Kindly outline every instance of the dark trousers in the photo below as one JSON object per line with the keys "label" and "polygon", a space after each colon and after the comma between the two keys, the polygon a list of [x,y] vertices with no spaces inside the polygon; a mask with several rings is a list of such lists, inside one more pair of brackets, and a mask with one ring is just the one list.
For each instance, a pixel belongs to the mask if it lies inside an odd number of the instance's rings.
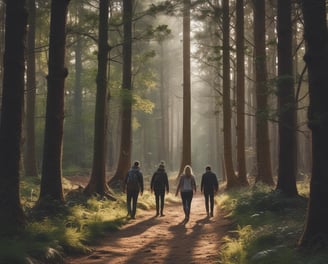
{"label": "dark trousers", "polygon": [[137,202],[139,193],[139,191],[127,191],[127,210],[129,215],[133,218],[135,217],[136,211]]}
{"label": "dark trousers", "polygon": [[165,190],[154,190],[155,195],[156,209],[157,216],[159,213],[159,208],[160,210],[161,215],[163,214],[164,204],[165,194]]}
{"label": "dark trousers", "polygon": [[205,200],[205,204],[206,212],[209,213],[209,208],[210,210],[210,212],[213,213],[214,205],[214,193],[204,193]]}
{"label": "dark trousers", "polygon": [[191,203],[193,196],[193,191],[183,191],[185,192],[181,192],[181,195],[183,206],[184,211],[186,219],[187,218],[189,218],[190,213]]}

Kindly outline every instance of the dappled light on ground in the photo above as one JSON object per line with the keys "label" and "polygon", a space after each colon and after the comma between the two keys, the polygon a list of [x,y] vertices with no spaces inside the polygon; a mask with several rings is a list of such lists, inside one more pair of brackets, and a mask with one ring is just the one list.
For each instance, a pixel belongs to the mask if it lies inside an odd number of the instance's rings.
{"label": "dappled light on ground", "polygon": [[207,218],[204,206],[204,201],[203,196],[199,195],[193,198],[190,220],[185,224],[182,223],[184,216],[181,204],[177,203],[166,206],[164,210],[165,217],[155,217],[155,210],[150,210],[146,211],[138,210],[135,220],[132,220],[118,231],[110,234],[95,248],[94,252],[90,255],[68,260],[70,264],[82,264],[86,263],[90,264],[111,263],[109,264],[130,263],[139,264],[156,263],[214,263],[217,261],[220,248],[221,240],[228,228],[229,223],[217,209],[213,218]]}

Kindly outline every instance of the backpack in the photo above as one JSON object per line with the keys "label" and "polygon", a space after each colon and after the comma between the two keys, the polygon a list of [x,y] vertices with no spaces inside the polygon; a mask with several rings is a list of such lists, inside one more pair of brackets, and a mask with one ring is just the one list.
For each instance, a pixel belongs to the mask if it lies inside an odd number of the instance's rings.
{"label": "backpack", "polygon": [[139,172],[135,170],[131,170],[128,172],[127,181],[127,190],[132,191],[138,191],[139,189],[138,173]]}
{"label": "backpack", "polygon": [[156,172],[154,176],[153,188],[158,190],[165,189],[165,183],[164,181],[163,172]]}

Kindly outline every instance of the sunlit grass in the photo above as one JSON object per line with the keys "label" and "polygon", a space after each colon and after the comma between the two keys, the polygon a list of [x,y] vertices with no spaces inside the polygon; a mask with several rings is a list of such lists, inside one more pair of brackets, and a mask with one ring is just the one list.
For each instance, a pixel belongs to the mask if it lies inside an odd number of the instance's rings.
{"label": "sunlit grass", "polygon": [[[66,201],[65,210],[60,211],[50,217],[42,218],[34,215],[33,208],[38,199],[39,193],[40,177],[31,177],[22,179],[20,188],[22,205],[25,212],[28,217],[28,223],[24,233],[10,239],[4,239],[0,238],[0,263],[28,263],[28,259],[32,260],[36,259],[47,263],[55,263],[57,258],[65,255],[82,254],[89,252],[91,246],[97,243],[110,232],[118,230],[121,226],[129,221],[126,208],[126,193],[112,191],[117,201],[113,201],[97,196],[86,198],[71,182],[64,178],[62,182],[65,193],[69,192],[73,190],[74,192],[66,196]],[[150,210],[155,208],[155,200],[154,193],[151,193],[148,187],[150,183],[146,182],[144,194],[139,196],[137,210]],[[166,203],[175,202],[180,201],[179,197],[175,197],[174,192],[175,184],[172,182],[171,192],[166,195]]]}
{"label": "sunlit grass", "polygon": [[234,231],[224,238],[224,245],[220,254],[220,259],[219,263],[230,264],[288,264],[292,263],[299,264],[311,263],[322,264],[327,263],[327,254],[308,256],[299,251],[297,247],[297,243],[301,235],[305,219],[308,193],[309,191],[307,182],[298,184],[299,197],[288,198],[266,186],[258,184],[247,188],[226,192],[217,197],[217,202],[231,220],[236,225]]}
{"label": "sunlit grass", "polygon": [[[32,260],[35,259],[39,260],[43,263],[60,263],[55,260],[67,254],[82,254],[90,251],[90,245],[97,243],[103,237],[109,232],[113,232],[128,221],[126,209],[125,194],[119,193],[113,193],[118,201],[111,201],[97,196],[87,198],[78,192],[71,196],[66,196],[66,209],[50,217],[42,218],[36,217],[33,213],[33,208],[38,198],[39,192],[40,178],[36,177],[26,178],[21,182],[21,199],[24,211],[28,217],[28,223],[24,232],[16,237],[10,238],[0,238],[0,263],[28,263],[28,259]],[[154,205],[153,197],[147,194],[139,199],[140,203],[146,208],[150,208]],[[63,187],[66,192],[77,188],[67,180],[63,178]]]}
{"label": "sunlit grass", "polygon": [[245,245],[245,243],[248,241],[249,237],[253,235],[253,231],[250,226],[247,226],[242,228],[238,227],[238,228],[235,232],[231,232],[229,236],[224,237],[224,243],[225,241],[223,248],[220,261],[222,263],[229,264],[236,263],[240,264],[245,263],[246,258],[247,254],[245,250],[244,251]]}
{"label": "sunlit grass", "polygon": [[144,191],[143,196],[139,195],[138,201],[137,208],[144,210],[148,210],[154,208],[155,206],[154,194],[149,192],[150,191]]}
{"label": "sunlit grass", "polygon": [[[231,232],[224,239],[224,245],[220,254],[220,263],[229,264],[259,264],[294,263],[301,264],[305,263],[318,264],[326,263],[328,255],[324,254],[308,257],[297,250],[296,244],[301,235],[304,222],[309,188],[309,184],[305,182],[297,185],[300,197],[286,198],[279,193],[264,185],[259,184],[249,187],[222,193],[216,197],[216,202],[235,225],[235,230]],[[128,221],[126,209],[126,194],[119,192],[114,194],[117,199],[115,202],[96,196],[89,198],[80,195],[66,197],[67,209],[55,216],[38,220],[29,219],[25,232],[19,236],[8,239],[0,239],[0,263],[27,263],[27,258],[42,260],[47,263],[47,258],[51,259],[67,254],[79,254],[89,252],[90,246],[96,243],[109,232],[113,232]],[[23,208],[28,216],[38,198],[40,178],[28,178],[21,182],[21,193]],[[138,210],[150,210],[155,208],[155,196],[147,188],[148,181],[142,196],[140,195],[138,201]],[[166,195],[166,203],[180,202],[180,198],[175,196],[176,174],[170,175],[170,193]],[[71,190],[76,187],[71,185],[69,181],[63,179],[64,190]]]}

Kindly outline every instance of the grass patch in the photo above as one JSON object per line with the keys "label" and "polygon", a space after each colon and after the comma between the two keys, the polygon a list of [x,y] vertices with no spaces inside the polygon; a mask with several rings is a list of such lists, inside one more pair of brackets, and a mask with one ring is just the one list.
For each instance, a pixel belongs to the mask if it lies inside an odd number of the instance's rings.
{"label": "grass patch", "polygon": [[297,244],[302,232],[306,214],[308,191],[308,184],[303,183],[298,186],[300,196],[291,198],[287,198],[279,192],[275,191],[268,187],[263,185],[257,184],[252,187],[226,192],[216,199],[222,209],[230,213],[227,215],[235,224],[235,230],[231,232],[228,236],[224,238],[225,243],[222,250],[219,263],[230,264],[295,264],[322,264],[327,263],[328,254],[324,254],[308,256],[298,250]]}
{"label": "grass patch", "polygon": [[[64,207],[47,217],[42,217],[34,212],[33,208],[38,198],[40,182],[40,178],[34,177],[29,178],[24,178],[21,182],[21,199],[24,210],[28,218],[28,223],[23,233],[11,238],[0,237],[0,263],[28,263],[32,262],[51,263],[62,263],[62,259],[64,255],[84,254],[90,251],[90,246],[95,244],[108,233],[117,230],[128,221],[126,209],[125,194],[121,193],[113,193],[118,201],[112,201],[99,197],[86,198],[82,193],[82,189],[77,189],[70,193],[74,187],[69,181],[63,179],[63,187],[66,193],[65,199],[66,203]],[[154,196],[146,191],[143,196],[140,196],[138,202],[138,209],[149,209],[155,206]]]}
{"label": "grass patch", "polygon": [[[16,237],[6,238],[0,237],[0,263],[62,263],[63,256],[72,255],[80,255],[90,252],[91,246],[96,244],[109,233],[117,230],[128,221],[126,206],[126,194],[112,190],[118,201],[112,201],[96,196],[88,198],[83,195],[83,190],[76,185],[72,185],[70,181],[65,178],[62,179],[63,188],[65,193],[65,205],[57,207],[49,204],[49,208],[56,209],[51,214],[35,211],[34,206],[38,199],[39,195],[40,177],[22,178],[20,189],[23,208],[28,218],[28,223],[24,231]],[[147,190],[149,183],[145,183],[145,190],[142,196],[139,195],[137,210],[150,210],[155,208],[155,199],[154,194]],[[178,201],[172,192],[165,196],[168,203]]]}

